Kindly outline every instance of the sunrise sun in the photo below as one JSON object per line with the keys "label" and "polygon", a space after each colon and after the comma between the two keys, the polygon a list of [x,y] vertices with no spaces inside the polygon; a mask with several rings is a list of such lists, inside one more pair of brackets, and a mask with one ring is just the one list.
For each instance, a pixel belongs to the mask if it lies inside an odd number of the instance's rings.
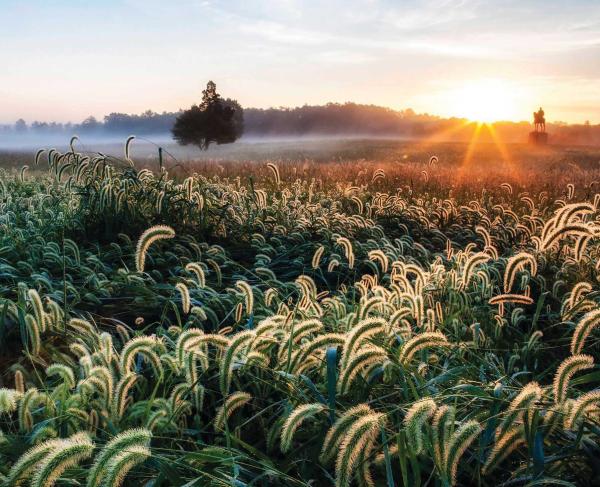
{"label": "sunrise sun", "polygon": [[492,79],[486,79],[467,82],[462,86],[451,94],[450,102],[454,113],[473,121],[488,123],[503,120],[515,119],[517,108],[516,95],[513,88],[508,84],[500,80]]}

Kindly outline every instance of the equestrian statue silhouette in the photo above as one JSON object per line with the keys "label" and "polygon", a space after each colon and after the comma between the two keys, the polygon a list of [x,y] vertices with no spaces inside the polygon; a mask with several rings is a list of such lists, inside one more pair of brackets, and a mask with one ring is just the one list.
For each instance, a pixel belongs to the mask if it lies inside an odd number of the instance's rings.
{"label": "equestrian statue silhouette", "polygon": [[544,112],[542,108],[540,107],[538,111],[533,113],[534,119],[535,132],[540,132],[544,133],[546,129]]}

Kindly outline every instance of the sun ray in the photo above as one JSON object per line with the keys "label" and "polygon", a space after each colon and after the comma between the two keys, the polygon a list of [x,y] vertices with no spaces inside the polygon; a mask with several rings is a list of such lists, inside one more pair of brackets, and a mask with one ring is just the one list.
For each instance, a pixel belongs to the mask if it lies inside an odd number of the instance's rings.
{"label": "sun ray", "polygon": [[453,140],[449,137],[456,134],[461,131],[466,129],[476,123],[472,120],[464,119],[455,125],[451,127],[433,133],[422,139],[421,144],[425,145],[433,143],[443,142],[447,140]]}
{"label": "sun ray", "polygon": [[520,182],[520,174],[518,168],[514,163],[506,146],[499,136],[494,127],[493,124],[486,124],[486,127],[506,166],[508,167],[508,174],[514,179]]}
{"label": "sun ray", "polygon": [[458,181],[462,181],[464,177],[468,175],[471,171],[471,166],[472,158],[480,136],[481,130],[484,124],[480,122],[478,122],[470,141],[462,163],[457,173],[457,177]]}

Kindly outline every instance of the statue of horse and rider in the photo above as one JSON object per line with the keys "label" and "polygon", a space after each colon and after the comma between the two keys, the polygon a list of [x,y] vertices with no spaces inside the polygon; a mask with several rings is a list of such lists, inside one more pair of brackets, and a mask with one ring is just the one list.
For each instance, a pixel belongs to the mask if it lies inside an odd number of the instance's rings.
{"label": "statue of horse and rider", "polygon": [[544,133],[546,128],[545,123],[545,116],[543,109],[540,107],[538,111],[533,113],[534,119],[535,132],[540,132]]}

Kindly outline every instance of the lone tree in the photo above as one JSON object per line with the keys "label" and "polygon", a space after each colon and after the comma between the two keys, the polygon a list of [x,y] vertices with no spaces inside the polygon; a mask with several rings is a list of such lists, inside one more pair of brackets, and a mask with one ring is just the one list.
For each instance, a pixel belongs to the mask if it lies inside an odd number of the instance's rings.
{"label": "lone tree", "polygon": [[193,144],[203,150],[207,149],[211,143],[222,144],[231,143],[241,136],[243,129],[243,110],[237,101],[229,99],[222,99],[216,91],[216,83],[209,81],[204,91],[201,105],[193,105],[190,109],[183,112],[178,116],[172,129],[173,138],[181,145]]}

